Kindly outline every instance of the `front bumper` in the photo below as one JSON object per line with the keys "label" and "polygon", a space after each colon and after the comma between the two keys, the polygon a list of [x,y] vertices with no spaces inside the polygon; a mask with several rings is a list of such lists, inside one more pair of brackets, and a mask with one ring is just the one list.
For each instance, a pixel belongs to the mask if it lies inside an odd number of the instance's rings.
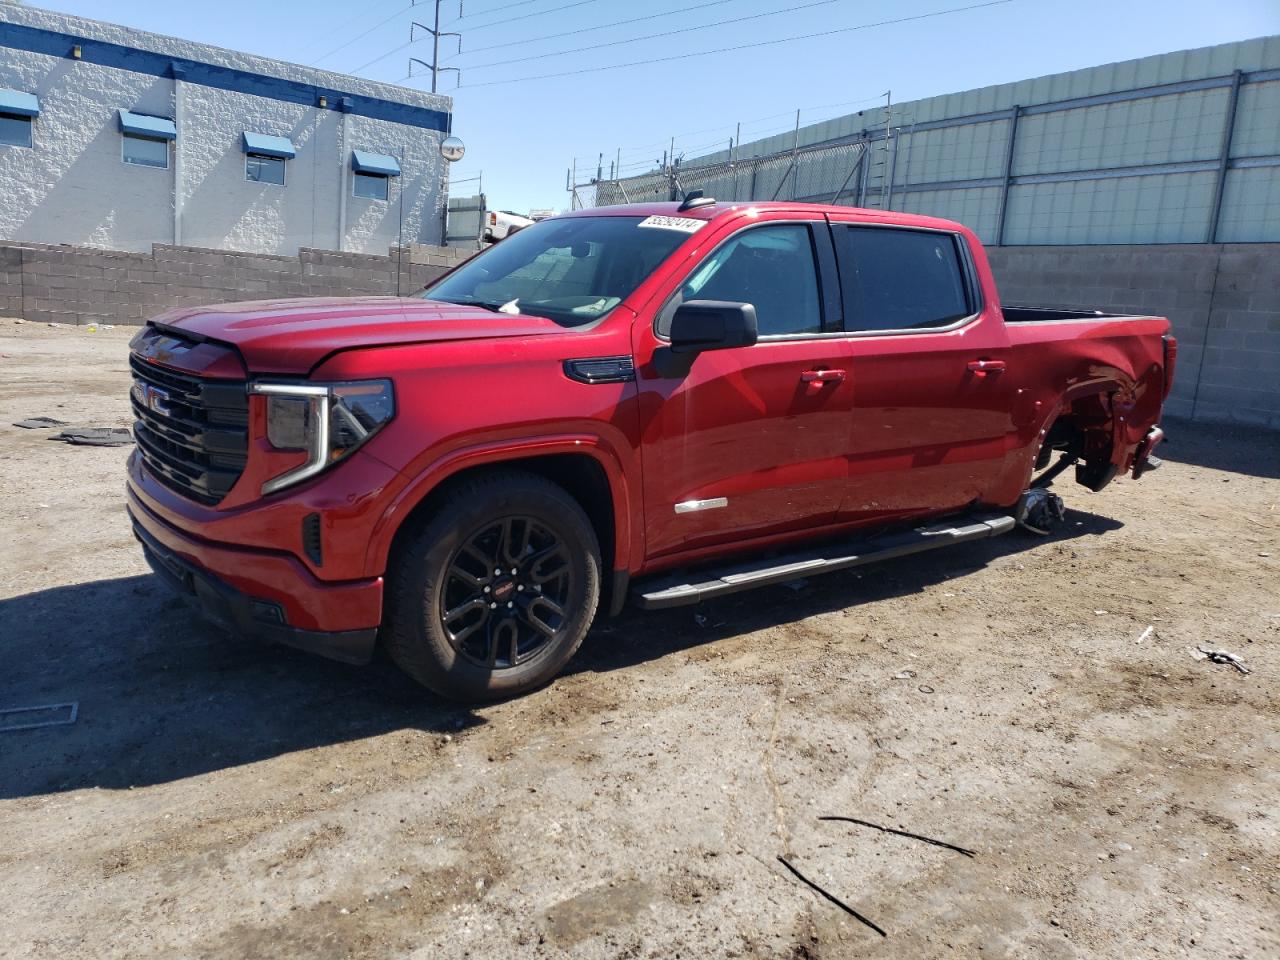
{"label": "front bumper", "polygon": [[372,655],[381,613],[382,579],[344,584],[329,584],[318,581],[293,557],[201,541],[175,529],[151,513],[130,491],[128,509],[136,536],[152,569],[179,593],[196,601],[206,616],[229,632],[299,648],[336,660],[356,664],[367,663]]}

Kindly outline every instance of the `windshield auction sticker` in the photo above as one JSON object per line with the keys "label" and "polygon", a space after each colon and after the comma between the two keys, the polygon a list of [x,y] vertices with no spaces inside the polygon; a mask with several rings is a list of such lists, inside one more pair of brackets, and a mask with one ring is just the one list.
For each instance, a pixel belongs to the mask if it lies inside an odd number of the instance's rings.
{"label": "windshield auction sticker", "polygon": [[656,216],[648,216],[637,225],[642,227],[675,230],[690,233],[694,233],[705,225],[708,221],[700,219],[665,216]]}

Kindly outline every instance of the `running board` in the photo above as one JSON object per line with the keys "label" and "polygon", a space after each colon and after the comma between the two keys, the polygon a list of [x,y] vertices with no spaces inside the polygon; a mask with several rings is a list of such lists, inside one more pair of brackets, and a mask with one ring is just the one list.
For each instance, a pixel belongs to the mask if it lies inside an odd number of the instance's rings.
{"label": "running board", "polygon": [[716,569],[708,569],[662,577],[636,587],[633,596],[638,605],[646,610],[694,604],[700,601],[761,586],[786,582],[802,576],[827,573],[970,541],[988,538],[1009,532],[1017,525],[1014,517],[1005,515],[966,516],[953,523],[889,533],[853,542],[828,544],[778,557]]}

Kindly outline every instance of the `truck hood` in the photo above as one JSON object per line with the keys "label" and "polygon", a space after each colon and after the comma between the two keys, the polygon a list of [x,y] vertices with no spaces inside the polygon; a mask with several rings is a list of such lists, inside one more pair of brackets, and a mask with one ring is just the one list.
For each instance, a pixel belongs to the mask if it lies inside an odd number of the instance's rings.
{"label": "truck hood", "polygon": [[153,318],[152,325],[199,339],[229,344],[239,351],[250,373],[306,374],[331,354],[350,349],[442,341],[541,336],[565,333],[567,329],[550,320],[532,316],[499,314],[477,307],[410,298],[378,297],[267,300],[175,309]]}

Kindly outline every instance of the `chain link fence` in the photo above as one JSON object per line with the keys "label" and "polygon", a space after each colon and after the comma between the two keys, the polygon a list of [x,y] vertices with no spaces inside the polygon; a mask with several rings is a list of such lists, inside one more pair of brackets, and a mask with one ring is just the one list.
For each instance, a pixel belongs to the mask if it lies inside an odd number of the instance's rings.
{"label": "chain link fence", "polygon": [[732,160],[726,159],[687,167],[677,164],[628,178],[598,181],[575,190],[575,204],[584,207],[677,199],[694,190],[721,201],[736,202],[803,199],[850,203],[858,190],[868,146],[865,140],[852,140],[835,144],[811,146],[760,157]]}

